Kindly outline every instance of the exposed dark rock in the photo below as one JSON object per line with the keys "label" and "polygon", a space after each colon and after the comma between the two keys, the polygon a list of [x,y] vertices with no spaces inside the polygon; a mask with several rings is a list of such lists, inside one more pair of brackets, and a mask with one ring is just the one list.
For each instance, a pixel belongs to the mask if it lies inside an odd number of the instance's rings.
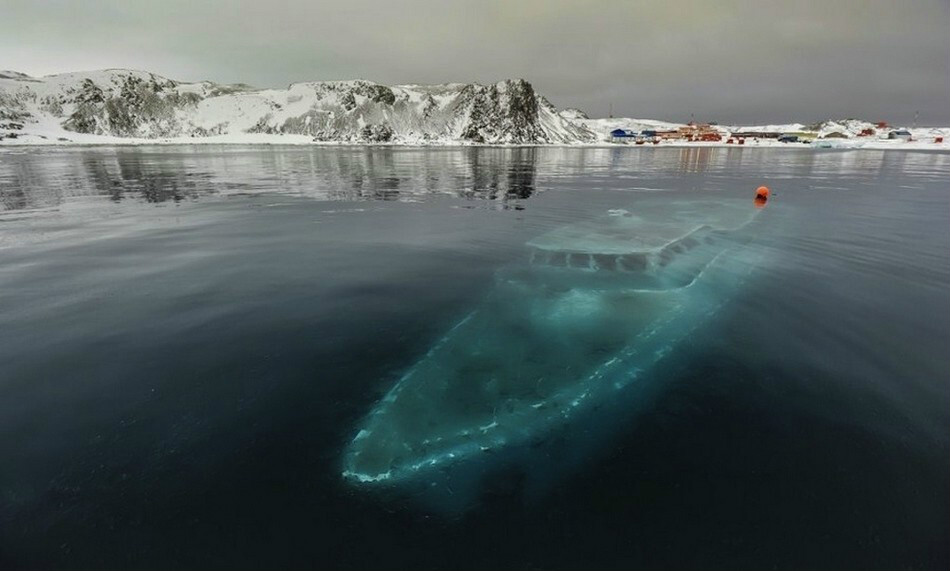
{"label": "exposed dark rock", "polygon": [[392,129],[386,125],[366,125],[360,132],[360,137],[363,141],[370,142],[386,142],[391,141],[393,134]]}
{"label": "exposed dark rock", "polygon": [[345,110],[350,111],[356,108],[357,105],[354,94],[353,92],[348,92],[342,97],[341,104]]}
{"label": "exposed dark rock", "polygon": [[[76,109],[63,124],[65,129],[81,133],[104,134],[125,137],[146,137],[173,136],[179,134],[179,127],[174,113],[176,109],[195,105],[203,99],[197,93],[180,93],[171,90],[178,84],[153,76],[147,79],[128,74],[117,89],[104,90],[90,79],[85,79],[73,100]],[[62,107],[63,102],[51,100],[46,105]]]}
{"label": "exposed dark rock", "polygon": [[382,103],[388,105],[395,103],[395,96],[391,89],[385,86],[374,84],[360,84],[354,91],[358,94],[366,97],[376,103]]}
{"label": "exposed dark rock", "polygon": [[473,142],[508,143],[524,143],[549,142],[539,125],[538,116],[538,99],[531,85],[523,80],[501,82],[486,88],[479,86],[467,86],[462,96],[471,102],[469,120],[461,136]]}

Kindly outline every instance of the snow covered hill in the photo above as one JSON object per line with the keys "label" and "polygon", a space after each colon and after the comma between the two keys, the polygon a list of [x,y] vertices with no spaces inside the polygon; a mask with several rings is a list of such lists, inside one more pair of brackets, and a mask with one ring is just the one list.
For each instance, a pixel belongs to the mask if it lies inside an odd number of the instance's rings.
{"label": "snow covered hill", "polygon": [[[636,118],[590,118],[579,109],[558,110],[524,80],[507,80],[489,85],[470,83],[387,86],[363,80],[295,83],[284,89],[257,89],[244,84],[183,83],[143,71],[112,69],[102,71],[66,73],[37,78],[13,71],[0,71],[0,144],[257,143],[366,143],[423,145],[504,144],[616,145],[610,134],[613,129],[670,131],[679,129],[683,124]],[[731,132],[805,133],[807,138],[838,137],[849,147],[950,150],[950,128],[911,128],[911,140],[887,140],[888,129],[874,130],[871,123],[851,119],[810,125],[796,124],[746,126],[714,126],[723,136],[723,142],[690,141],[682,138],[661,140],[663,146],[712,146],[727,144]],[[751,146],[781,146],[775,139],[744,140]],[[870,128],[874,136],[859,136]]]}
{"label": "snow covered hill", "polygon": [[34,78],[16,72],[0,71],[0,139],[21,142],[108,142],[112,140],[207,138],[239,141],[255,135],[286,135],[293,140],[359,143],[453,144],[458,143],[515,144],[574,143],[594,142],[596,136],[582,125],[562,115],[525,80],[508,80],[489,85],[472,84],[404,85],[390,87],[363,80],[296,83],[283,90],[259,90],[242,84],[182,83],[143,71],[114,69]]}

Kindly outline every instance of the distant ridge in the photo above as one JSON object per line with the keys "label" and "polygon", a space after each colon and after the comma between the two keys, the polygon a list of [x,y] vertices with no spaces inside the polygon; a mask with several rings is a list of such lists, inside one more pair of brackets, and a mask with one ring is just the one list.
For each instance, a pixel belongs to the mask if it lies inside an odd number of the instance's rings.
{"label": "distant ridge", "polygon": [[[91,144],[206,143],[450,145],[598,145],[647,141],[611,137],[613,130],[675,132],[684,124],[633,118],[590,118],[582,110],[570,108],[559,111],[524,79],[509,79],[486,85],[476,83],[412,84],[387,86],[366,80],[299,82],[282,89],[260,89],[242,83],[180,82],[143,70],[109,69],[96,71],[64,73],[35,78],[16,71],[0,71],[0,144]],[[849,141],[824,143],[833,147],[950,150],[950,128],[911,128],[911,140],[886,140],[890,128],[878,129],[870,122],[849,119],[806,125],[801,123],[751,126],[705,126],[721,134],[721,142],[663,139],[662,145],[697,146],[728,144],[732,132],[771,132],[771,138],[743,137],[748,146],[775,146],[776,132],[802,133],[805,140],[830,136]]]}
{"label": "distant ridge", "polygon": [[244,84],[224,85],[211,82],[183,83],[141,70],[108,69],[99,71],[70,73],[33,78],[12,71],[0,74],[0,119],[16,122],[26,129],[31,123],[63,131],[59,136],[69,138],[69,133],[144,139],[252,134],[305,135],[318,141],[362,143],[437,143],[534,144],[589,142],[596,136],[585,127],[564,117],[525,80],[505,80],[491,85],[461,84],[387,86],[364,80],[293,83],[285,90],[253,88]]}

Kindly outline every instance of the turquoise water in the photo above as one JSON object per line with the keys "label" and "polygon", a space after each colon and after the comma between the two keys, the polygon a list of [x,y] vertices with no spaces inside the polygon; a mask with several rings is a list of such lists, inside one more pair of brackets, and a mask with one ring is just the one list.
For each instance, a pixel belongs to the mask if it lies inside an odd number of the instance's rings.
{"label": "turquoise water", "polygon": [[[729,149],[433,149],[144,147],[0,151],[0,510],[0,562],[4,568],[122,568],[309,566],[352,568],[603,568],[710,567],[934,568],[950,563],[948,338],[950,334],[950,155],[935,153]],[[461,319],[486,303],[514,319],[482,328],[483,368],[511,371],[534,358],[569,380],[560,363],[567,346],[582,353],[577,363],[630,345],[611,333],[628,327],[579,320],[573,333],[587,345],[546,343],[532,350],[491,343],[517,332],[528,303],[537,304],[537,332],[556,311],[584,303],[544,305],[545,280],[506,294],[505,277],[530,269],[530,241],[558,229],[662,201],[748,200],[763,182],[775,193],[742,257],[749,274],[733,285],[734,266],[707,293],[718,309],[675,341],[649,374],[649,389],[557,432],[531,435],[525,450],[467,486],[463,509],[441,510],[415,488],[368,491],[341,478],[346,448],[379,401]],[[476,467],[451,476],[484,474]]]}

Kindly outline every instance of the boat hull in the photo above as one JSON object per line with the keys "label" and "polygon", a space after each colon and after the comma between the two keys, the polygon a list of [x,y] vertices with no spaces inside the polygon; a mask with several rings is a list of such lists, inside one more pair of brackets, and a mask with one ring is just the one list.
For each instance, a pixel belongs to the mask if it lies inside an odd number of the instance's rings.
{"label": "boat hull", "polygon": [[[343,476],[357,486],[382,489],[406,488],[430,497],[453,510],[471,504],[478,495],[481,482],[516,465],[542,482],[606,440],[621,420],[640,407],[662,373],[662,364],[676,348],[706,324],[741,287],[761,256],[749,245],[754,208],[749,202],[746,221],[727,227],[692,224],[684,234],[654,245],[644,254],[649,260],[639,272],[625,272],[618,264],[611,268],[554,266],[542,262],[500,269],[491,292],[422,356],[372,410],[343,454]],[[672,245],[681,246],[669,255],[663,253]],[[553,457],[556,465],[542,468]],[[561,235],[579,231],[569,227]],[[537,262],[537,244],[531,257]],[[541,243],[557,241],[550,236]]]}

